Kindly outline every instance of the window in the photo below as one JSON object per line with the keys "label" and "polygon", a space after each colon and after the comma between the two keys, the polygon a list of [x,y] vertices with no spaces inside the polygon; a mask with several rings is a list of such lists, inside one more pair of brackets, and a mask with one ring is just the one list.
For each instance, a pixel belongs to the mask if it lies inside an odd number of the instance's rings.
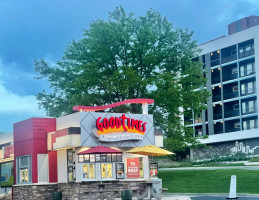
{"label": "window", "polygon": [[245,114],[246,112],[246,102],[243,102],[242,105],[242,113]]}
{"label": "window", "polygon": [[234,50],[231,50],[231,56],[236,55],[236,49],[232,49]]}
{"label": "window", "polygon": [[235,122],[234,125],[235,130],[236,129],[240,129],[240,122]]}
{"label": "window", "polygon": [[248,104],[248,112],[250,113],[255,111],[254,101],[249,101]]}
{"label": "window", "polygon": [[254,93],[254,89],[253,84],[255,82],[249,82],[248,84],[247,82],[248,92],[247,93],[249,94]]}
{"label": "window", "polygon": [[248,100],[250,101],[242,102],[242,114],[247,114],[256,112],[257,110],[256,100]]}
{"label": "window", "polygon": [[237,92],[238,90],[238,85],[236,85],[232,87],[233,91],[233,92]]}
{"label": "window", "polygon": [[238,67],[234,67],[233,69],[232,67],[232,74],[234,74],[238,73],[237,68]]}
{"label": "window", "polygon": [[238,110],[239,108],[239,104],[234,104],[233,106],[233,110]]}
{"label": "window", "polygon": [[95,179],[95,164],[83,164],[83,171],[82,169],[83,173],[83,179]]}
{"label": "window", "polygon": [[248,129],[247,126],[247,121],[243,121],[243,130],[247,130]]}
{"label": "window", "polygon": [[254,62],[251,62],[246,64],[240,65],[240,77],[242,77],[250,75],[255,73],[255,69]]}
{"label": "window", "polygon": [[253,68],[252,63],[250,63],[246,65],[247,75],[249,75],[253,72]]}
{"label": "window", "polygon": [[17,157],[17,183],[21,184],[24,183],[31,183],[31,156],[20,156],[22,157]]}
{"label": "window", "polygon": [[246,95],[255,93],[255,81],[250,81],[252,82],[242,83],[241,86],[241,95]]}
{"label": "window", "polygon": [[101,166],[101,175],[103,179],[108,178],[112,178],[112,164],[110,163],[102,163]]}
{"label": "window", "polygon": [[241,66],[240,67],[240,74],[241,78],[243,76],[245,76],[245,66],[243,65]]}
{"label": "window", "polygon": [[250,119],[245,119],[243,122],[243,130],[245,130],[254,129],[258,127],[257,122],[258,124],[258,119],[252,118],[248,118]]}
{"label": "window", "polygon": [[245,46],[245,51],[250,51],[251,49],[251,44],[249,44]]}

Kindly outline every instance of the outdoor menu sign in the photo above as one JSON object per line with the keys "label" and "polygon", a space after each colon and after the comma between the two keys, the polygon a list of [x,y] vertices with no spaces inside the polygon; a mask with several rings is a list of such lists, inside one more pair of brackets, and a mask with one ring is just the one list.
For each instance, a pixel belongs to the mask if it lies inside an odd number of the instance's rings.
{"label": "outdoor menu sign", "polygon": [[127,158],[127,178],[132,179],[130,178],[134,179],[132,178],[138,178],[140,177],[139,164],[139,158]]}
{"label": "outdoor menu sign", "polygon": [[119,179],[124,179],[125,178],[124,165],[123,163],[116,163],[116,178]]}
{"label": "outdoor menu sign", "polygon": [[6,163],[2,163],[1,166],[1,187],[12,186],[14,183],[14,162],[8,162]]}

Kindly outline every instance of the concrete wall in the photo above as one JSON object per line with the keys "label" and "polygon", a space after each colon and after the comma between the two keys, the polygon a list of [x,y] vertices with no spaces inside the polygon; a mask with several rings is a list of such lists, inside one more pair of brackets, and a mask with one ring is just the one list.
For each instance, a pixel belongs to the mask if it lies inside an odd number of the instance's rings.
{"label": "concrete wall", "polygon": [[193,149],[191,151],[191,158],[200,160],[207,159],[212,159],[216,157],[225,156],[231,156],[240,153],[248,155],[255,156],[259,155],[259,138],[253,138],[255,139],[240,140],[227,142],[221,143],[210,144],[206,147],[205,148]]}
{"label": "concrete wall", "polygon": [[[69,183],[57,184],[35,185],[14,186],[13,193],[14,199],[25,200],[42,200],[51,199],[53,193],[58,191],[62,192],[62,199],[65,200],[69,199],[70,200],[74,200],[78,199],[82,200],[86,200],[90,199],[88,195],[95,196],[100,194],[100,190],[99,186],[100,182],[93,182],[89,183]],[[134,190],[134,192],[138,192],[142,195],[146,189],[146,185],[142,182],[130,181],[120,181],[118,182],[104,182],[108,185],[105,186],[106,194],[110,195],[115,194],[119,197],[122,190],[129,189]],[[132,195],[135,196],[135,194]]]}

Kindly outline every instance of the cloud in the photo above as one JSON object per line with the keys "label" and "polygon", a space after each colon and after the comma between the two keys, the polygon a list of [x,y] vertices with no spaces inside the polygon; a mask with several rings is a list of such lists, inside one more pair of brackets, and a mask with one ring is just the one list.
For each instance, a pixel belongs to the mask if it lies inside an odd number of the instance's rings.
{"label": "cloud", "polygon": [[[39,109],[37,101],[34,95],[21,96],[19,95],[7,90],[4,86],[3,81],[0,80],[0,113],[2,114],[7,113],[5,114],[15,113],[19,114],[26,113],[26,115],[30,114],[33,117],[39,116],[43,116],[45,115],[44,111]],[[1,72],[0,70],[0,74],[1,76]]]}

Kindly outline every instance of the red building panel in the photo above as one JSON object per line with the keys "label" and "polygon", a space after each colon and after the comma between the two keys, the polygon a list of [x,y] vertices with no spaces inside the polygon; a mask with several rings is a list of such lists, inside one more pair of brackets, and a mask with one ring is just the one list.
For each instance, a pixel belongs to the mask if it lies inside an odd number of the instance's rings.
{"label": "red building panel", "polygon": [[[14,152],[14,158],[16,162],[16,156],[17,157],[25,155],[31,155],[32,161],[32,180],[33,184],[38,182],[37,166],[37,154],[46,154],[48,153],[47,148],[47,132],[51,132],[56,130],[56,119],[52,118],[30,118],[32,119],[25,120],[14,124],[14,147],[15,145]],[[15,169],[16,167],[16,163],[15,164]]]}

